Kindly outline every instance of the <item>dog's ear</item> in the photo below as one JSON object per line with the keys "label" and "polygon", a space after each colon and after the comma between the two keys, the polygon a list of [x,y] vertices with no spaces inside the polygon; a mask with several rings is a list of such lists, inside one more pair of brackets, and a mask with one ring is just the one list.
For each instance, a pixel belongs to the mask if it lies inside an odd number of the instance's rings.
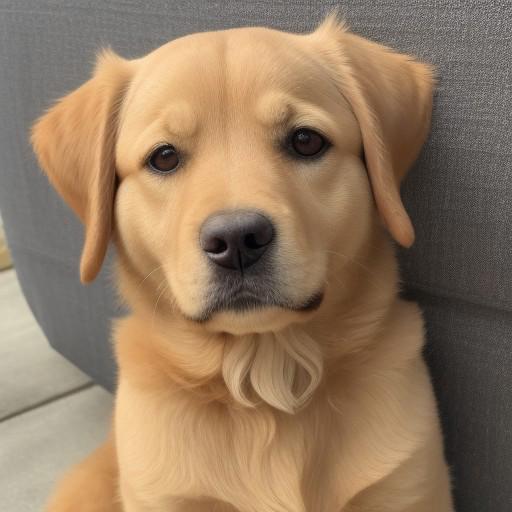
{"label": "dog's ear", "polygon": [[400,197],[400,183],[415,160],[427,136],[430,124],[434,78],[433,67],[416,61],[410,56],[397,53],[386,47],[367,40],[349,32],[343,23],[331,14],[312,35],[328,44],[327,56],[334,65],[338,87],[351,106],[360,126],[367,169],[377,207],[381,217],[392,236],[402,246],[409,247],[414,242],[414,229]]}
{"label": "dog's ear", "polygon": [[115,188],[115,148],[118,114],[132,74],[132,64],[109,51],[105,51],[98,58],[93,77],[79,88],[60,100],[33,125],[31,140],[40,165],[55,188],[84,224],[85,237],[80,266],[80,276],[83,283],[92,281],[100,270],[111,234]]}

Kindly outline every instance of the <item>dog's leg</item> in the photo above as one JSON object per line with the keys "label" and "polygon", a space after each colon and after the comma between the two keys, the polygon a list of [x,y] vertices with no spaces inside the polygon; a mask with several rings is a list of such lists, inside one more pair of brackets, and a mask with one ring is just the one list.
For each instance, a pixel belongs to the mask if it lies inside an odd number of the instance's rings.
{"label": "dog's leg", "polygon": [[110,435],[106,442],[99,447],[89,456],[70,470],[59,483],[46,508],[46,512],[122,512],[118,490],[118,476],[116,455],[113,436]]}
{"label": "dog's leg", "polygon": [[379,482],[363,491],[348,504],[341,512],[454,512],[451,494],[449,474],[442,453],[440,439],[435,439],[435,443],[429,444],[414,454],[399,468]]}

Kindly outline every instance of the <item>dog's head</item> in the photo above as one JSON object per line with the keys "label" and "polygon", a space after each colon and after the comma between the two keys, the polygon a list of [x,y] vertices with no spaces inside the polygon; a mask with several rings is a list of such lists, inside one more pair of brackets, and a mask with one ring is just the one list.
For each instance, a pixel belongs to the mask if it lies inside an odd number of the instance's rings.
{"label": "dog's head", "polygon": [[426,137],[431,110],[432,74],[429,67],[352,34],[331,16],[313,34],[297,35],[260,28],[247,28],[187,36],[165,45],[141,59],[127,61],[108,52],[100,56],[93,78],[63,99],[35,124],[32,140],[40,162],[52,183],[85,224],[85,242],[81,264],[81,280],[92,281],[99,270],[113,231],[132,295],[148,293],[143,301],[154,307],[156,298],[182,316],[204,325],[211,330],[238,333],[275,330],[313,315],[329,292],[328,272],[334,267],[341,274],[345,260],[355,256],[379,217],[397,242],[408,247],[413,241],[413,229],[400,199],[399,185]]}

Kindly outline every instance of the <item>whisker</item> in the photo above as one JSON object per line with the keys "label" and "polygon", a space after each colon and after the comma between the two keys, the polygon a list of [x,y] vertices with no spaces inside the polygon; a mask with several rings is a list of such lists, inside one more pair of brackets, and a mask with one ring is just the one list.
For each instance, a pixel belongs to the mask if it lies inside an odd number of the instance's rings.
{"label": "whisker", "polygon": [[[387,289],[383,282],[377,274],[365,265],[355,259],[350,257],[345,254],[338,252],[329,250],[326,252],[343,258],[350,263],[356,265],[367,273],[372,279],[370,282],[376,289],[381,290]],[[339,284],[343,284],[341,282],[337,281]]]}
{"label": "whisker", "polygon": [[155,272],[165,267],[163,263],[155,268],[144,277],[144,279],[142,279],[138,285],[139,287]]}
{"label": "whisker", "polygon": [[168,287],[168,284],[166,280],[164,280],[157,286],[157,292],[162,286],[162,289],[159,294],[155,303],[154,309],[153,310],[151,324],[153,328],[154,324],[154,323],[156,315],[158,304],[162,296],[166,291]]}

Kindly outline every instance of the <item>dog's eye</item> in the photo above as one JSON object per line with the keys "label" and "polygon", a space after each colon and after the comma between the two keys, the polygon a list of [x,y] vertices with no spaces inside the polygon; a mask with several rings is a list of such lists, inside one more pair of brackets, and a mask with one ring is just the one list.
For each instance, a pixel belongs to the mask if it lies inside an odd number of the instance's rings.
{"label": "dog's eye", "polygon": [[169,173],[175,171],[179,164],[179,157],[175,148],[169,144],[165,144],[156,148],[150,155],[147,162],[149,167],[154,171],[161,173]]}
{"label": "dog's eye", "polygon": [[305,128],[301,128],[293,132],[290,141],[291,148],[298,156],[306,158],[317,156],[327,147],[328,143],[324,137],[312,129]]}

